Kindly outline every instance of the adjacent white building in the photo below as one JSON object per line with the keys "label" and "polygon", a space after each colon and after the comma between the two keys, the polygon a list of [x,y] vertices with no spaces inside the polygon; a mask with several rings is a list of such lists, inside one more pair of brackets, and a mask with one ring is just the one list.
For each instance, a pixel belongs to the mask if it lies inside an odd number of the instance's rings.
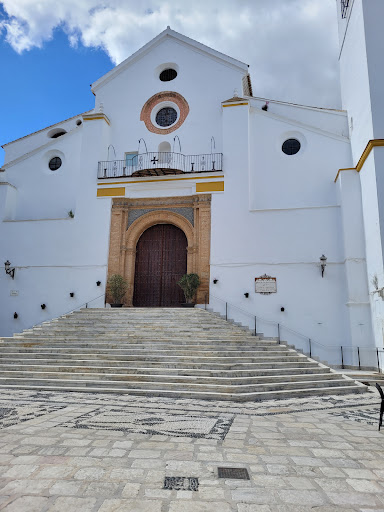
{"label": "adjacent white building", "polygon": [[129,283],[125,306],[175,306],[181,302],[176,281],[185,271],[198,273],[202,282],[197,298],[199,305],[206,303],[253,328],[270,336],[277,335],[332,364],[339,364],[342,351],[344,364],[358,364],[358,346],[362,365],[375,366],[383,346],[383,214],[381,161],[384,157],[382,88],[383,72],[379,64],[384,38],[379,23],[384,10],[381,0],[337,0],[340,32],[340,61],[344,110],[310,107],[257,97],[252,88],[247,65],[173,31],[169,28],[92,85],[96,108],[5,145],[6,156],[0,177],[0,261],[11,263],[0,272],[0,336],[6,336],[84,305],[103,306],[108,274],[122,273]]}

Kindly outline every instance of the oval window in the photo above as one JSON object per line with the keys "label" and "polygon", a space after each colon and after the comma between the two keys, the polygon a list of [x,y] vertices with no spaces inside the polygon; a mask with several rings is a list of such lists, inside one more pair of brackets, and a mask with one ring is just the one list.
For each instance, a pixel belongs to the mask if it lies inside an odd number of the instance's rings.
{"label": "oval window", "polygon": [[300,142],[296,139],[288,139],[283,143],[282,147],[282,151],[287,155],[292,155],[297,154],[300,150],[301,146]]}
{"label": "oval window", "polygon": [[177,118],[177,112],[174,108],[170,107],[166,107],[161,109],[157,112],[155,120],[158,125],[159,126],[164,127],[168,127],[172,125],[176,122]]}
{"label": "oval window", "polygon": [[60,168],[62,164],[62,161],[60,157],[53,157],[49,162],[49,169],[53,171],[54,171]]}
{"label": "oval window", "polygon": [[160,80],[165,82],[168,81],[174,80],[177,76],[177,73],[175,69],[169,68],[162,71],[159,76]]}

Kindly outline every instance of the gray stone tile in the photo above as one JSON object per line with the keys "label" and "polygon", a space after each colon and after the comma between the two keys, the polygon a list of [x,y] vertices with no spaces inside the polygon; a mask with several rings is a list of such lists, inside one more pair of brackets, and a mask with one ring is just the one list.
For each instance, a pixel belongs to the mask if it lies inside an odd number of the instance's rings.
{"label": "gray stone tile", "polygon": [[131,501],[133,500],[113,499],[106,499],[103,503],[97,512],[161,512],[162,503],[161,501],[147,500],[149,501],[139,500]]}
{"label": "gray stone tile", "polygon": [[52,486],[49,490],[49,494],[52,495],[71,496],[75,496],[80,494],[80,490],[84,488],[84,484],[81,482],[75,482],[71,480],[57,480]]}
{"label": "gray stone tile", "polygon": [[46,506],[48,502],[48,497],[28,496],[23,496],[17,498],[12,502],[6,506],[2,510],[6,512],[41,512]]}
{"label": "gray stone tile", "polygon": [[307,490],[278,490],[277,493],[281,500],[286,503],[308,505],[312,507],[321,505],[326,503],[327,499],[321,493],[317,491]]}
{"label": "gray stone tile", "polygon": [[106,472],[106,470],[102,468],[98,467],[87,467],[79,470],[75,473],[74,478],[77,480],[99,480],[103,477]]}
{"label": "gray stone tile", "polygon": [[89,498],[67,497],[58,497],[53,505],[49,508],[47,512],[67,512],[71,511],[92,512],[97,499],[94,498]]}
{"label": "gray stone tile", "polygon": [[[211,512],[215,511],[226,512],[231,512],[231,508],[229,504],[225,502],[211,502],[207,503],[201,502],[179,501],[174,501],[170,503],[169,512]],[[148,512],[151,512],[148,508]]]}
{"label": "gray stone tile", "polygon": [[366,493],[382,493],[384,492],[384,488],[379,486],[376,482],[367,480],[359,479],[347,479],[346,482],[356,491]]}

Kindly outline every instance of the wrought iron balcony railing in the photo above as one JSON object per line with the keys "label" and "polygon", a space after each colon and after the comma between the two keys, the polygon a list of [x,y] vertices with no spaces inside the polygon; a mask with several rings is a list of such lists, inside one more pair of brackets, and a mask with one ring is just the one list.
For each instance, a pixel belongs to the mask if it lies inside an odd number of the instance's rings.
{"label": "wrought iron balcony railing", "polygon": [[150,152],[137,155],[129,161],[122,160],[100,161],[98,165],[98,179],[121,177],[160,176],[170,174],[175,174],[205,172],[222,171],[222,153],[216,153],[196,155],[184,155],[180,153],[166,152]]}

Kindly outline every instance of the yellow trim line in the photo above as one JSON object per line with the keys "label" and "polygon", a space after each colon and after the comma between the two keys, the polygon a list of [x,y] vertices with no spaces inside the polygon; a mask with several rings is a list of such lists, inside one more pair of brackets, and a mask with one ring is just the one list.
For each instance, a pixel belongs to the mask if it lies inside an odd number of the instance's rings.
{"label": "yellow trim line", "polygon": [[231,107],[243,105],[248,105],[248,102],[243,102],[239,103],[229,104],[225,104],[224,103],[223,108],[226,107]]}
{"label": "yellow trim line", "polygon": [[384,139],[373,139],[368,142],[368,143],[361,156],[356,167],[339,169],[335,178],[334,182],[336,183],[337,180],[341,171],[352,170],[356,170],[354,171],[360,172],[371,151],[374,147],[383,147],[384,145]]}
{"label": "yellow trim line", "polygon": [[[163,179],[138,180],[133,181],[131,180],[126,181],[122,182],[121,181],[117,182],[99,183],[98,182],[98,186],[105,186],[110,185],[123,184],[128,185],[134,183],[160,182],[170,181],[181,180],[186,180],[207,179],[212,179],[210,180],[217,178],[214,176],[205,176],[203,177],[179,177]],[[224,175],[219,175],[221,176],[217,176],[218,179],[223,179]]]}
{"label": "yellow trim line", "polygon": [[222,181],[220,182],[209,182],[197,183],[196,186],[196,192],[223,192],[224,190],[224,182]]}
{"label": "yellow trim line", "polygon": [[125,187],[115,187],[117,188],[102,189],[98,189],[97,192],[97,197],[102,197],[121,196],[125,196]]}

